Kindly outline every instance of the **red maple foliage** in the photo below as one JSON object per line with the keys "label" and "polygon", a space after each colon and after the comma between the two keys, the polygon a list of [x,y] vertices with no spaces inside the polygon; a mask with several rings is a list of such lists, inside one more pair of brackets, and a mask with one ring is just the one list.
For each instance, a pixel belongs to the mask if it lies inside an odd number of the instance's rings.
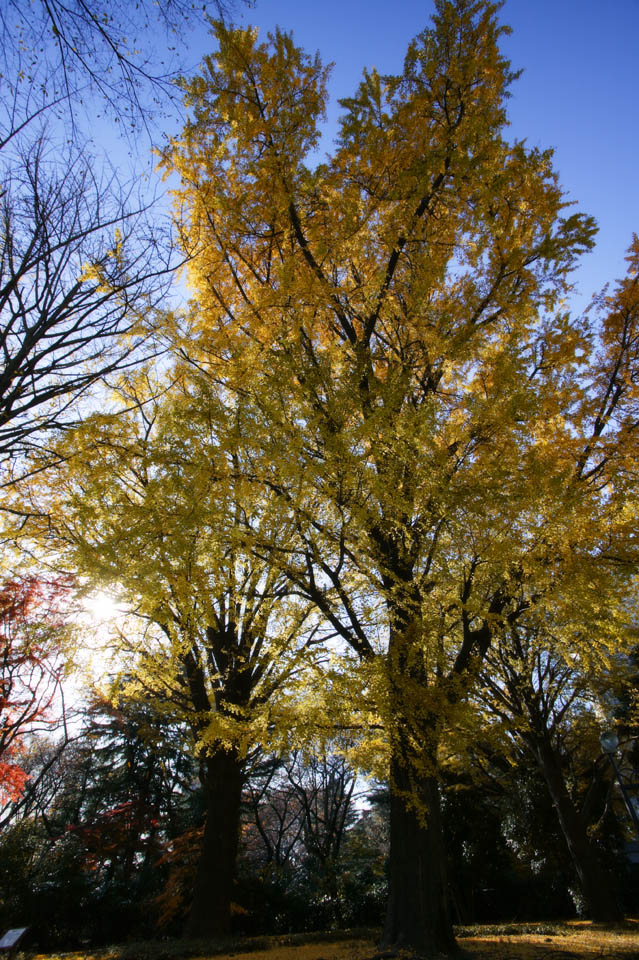
{"label": "red maple foliage", "polygon": [[19,799],[29,778],[20,763],[25,737],[41,724],[50,725],[58,720],[51,708],[60,688],[63,668],[60,641],[65,627],[64,602],[69,595],[70,584],[66,578],[45,579],[32,576],[6,581],[0,588],[0,802]]}

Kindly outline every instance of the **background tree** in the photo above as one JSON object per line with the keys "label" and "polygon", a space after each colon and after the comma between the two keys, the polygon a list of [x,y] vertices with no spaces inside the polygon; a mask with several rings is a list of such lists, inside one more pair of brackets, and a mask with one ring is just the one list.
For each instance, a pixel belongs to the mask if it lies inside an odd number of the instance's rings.
{"label": "background tree", "polygon": [[553,636],[540,637],[533,627],[522,622],[488,652],[482,674],[482,684],[491,701],[489,713],[501,720],[515,744],[519,756],[517,765],[536,764],[548,790],[558,818],[560,830],[576,871],[586,910],[597,921],[619,920],[622,916],[614,874],[607,867],[598,842],[597,827],[604,814],[610,785],[608,773],[599,747],[599,727],[596,717],[614,680],[600,669],[597,677],[595,664],[580,665],[575,655],[569,660],[561,658],[561,645]]}
{"label": "background tree", "polygon": [[[161,0],[157,3],[143,1],[133,8],[121,1],[75,0],[69,3],[58,0],[38,0],[26,10],[17,0],[7,0],[0,16],[1,59],[0,84],[5,113],[0,121],[0,148],[34,118],[46,113],[59,113],[70,132],[77,122],[83,103],[99,104],[96,119],[109,118],[132,129],[153,123],[153,114],[174,99],[176,78],[179,71],[179,41],[185,32],[206,21],[207,4],[196,6],[184,0]],[[233,7],[233,0],[213,0],[210,8],[222,17]]]}
{"label": "background tree", "polygon": [[[245,809],[241,848],[241,858],[246,878],[252,880],[258,871],[269,891],[271,901],[263,912],[263,922],[268,922],[267,911],[271,910],[280,921],[285,917],[287,923],[311,923],[317,928],[342,925],[349,912],[343,881],[345,863],[342,853],[348,831],[356,819],[355,802],[356,775],[341,755],[333,752],[318,756],[296,750],[289,757],[273,758],[262,763],[247,778],[244,796]],[[313,903],[312,918],[308,916],[308,903]]]}
{"label": "background tree", "polygon": [[577,901],[582,905],[575,883],[574,872],[564,844],[549,794],[537,767],[511,753],[495,755],[484,742],[467,763],[445,765],[443,791],[443,809],[451,883],[451,901],[456,922],[465,924],[559,919],[574,914]]}
{"label": "background tree", "polygon": [[0,590],[0,801],[16,801],[22,793],[28,774],[23,768],[21,754],[27,738],[39,728],[50,729],[65,722],[61,685],[64,669],[65,641],[69,638],[63,612],[63,603],[69,592],[69,583],[62,578],[45,580],[35,577],[5,582]]}
{"label": "background tree", "polygon": [[328,925],[343,923],[344,915],[341,886],[342,850],[346,834],[354,819],[353,801],[356,782],[356,776],[342,756],[331,755],[316,758],[311,756],[303,764],[300,757],[294,757],[285,767],[287,779],[297,795],[302,821],[305,852],[305,870],[310,888],[314,888],[317,901],[327,903],[332,916],[328,917]]}
{"label": "background tree", "polygon": [[[167,295],[174,266],[168,234],[157,211],[157,193],[137,171],[128,184],[95,144],[100,141],[96,124],[113,120],[131,133],[143,126],[148,132],[161,112],[177,104],[176,79],[180,62],[178,37],[207,19],[206,5],[195,6],[183,0],[137,3],[134,8],[122,2],[40,0],[28,6],[9,0],[0,13],[0,348],[0,459],[20,455],[42,429],[63,426],[76,414],[79,400],[99,378],[141,359],[143,343],[147,357],[154,351],[148,344],[149,325],[156,303]],[[234,0],[213,0],[211,7],[219,16],[228,14]],[[146,167],[151,155],[147,146],[136,155],[136,168],[143,154]]]}
{"label": "background tree", "polygon": [[152,936],[156,919],[150,901],[161,891],[167,875],[161,863],[167,845],[186,828],[190,820],[197,769],[184,746],[184,732],[166,713],[156,714],[145,701],[120,697],[117,708],[105,698],[94,698],[81,718],[77,718],[74,739],[61,751],[55,740],[29,758],[32,779],[26,787],[30,802],[19,808],[0,834],[0,914],[7,925],[19,918],[31,927],[40,948],[59,948],[83,941],[98,944],[134,936]]}
{"label": "background tree", "polygon": [[[173,267],[170,251],[164,245],[161,228],[152,226],[146,216],[148,204],[134,197],[134,191],[120,186],[115,175],[103,176],[94,172],[91,156],[70,149],[62,166],[53,146],[42,137],[22,155],[19,169],[9,163],[1,173],[0,302],[0,459],[17,458],[33,443],[42,443],[42,432],[64,426],[78,416],[78,403],[91,385],[114,371],[135,363],[155,349],[148,343],[153,313],[167,292]],[[5,462],[5,483],[21,469]]]}

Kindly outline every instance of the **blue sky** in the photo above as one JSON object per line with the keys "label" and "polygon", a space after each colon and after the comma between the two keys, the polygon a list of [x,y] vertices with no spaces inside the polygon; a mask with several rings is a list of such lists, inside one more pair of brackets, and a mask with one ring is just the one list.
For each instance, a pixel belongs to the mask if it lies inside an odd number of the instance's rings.
{"label": "blue sky", "polygon": [[[514,69],[524,69],[521,77],[513,86],[509,109],[512,136],[539,147],[552,147],[562,186],[579,209],[594,216],[600,226],[596,250],[585,258],[575,278],[581,293],[573,299],[573,310],[583,310],[593,292],[625,273],[624,255],[634,232],[639,232],[639,0],[507,0],[499,18],[513,28],[513,34],[501,41]],[[322,0],[258,0],[251,9],[237,7],[236,22],[256,24],[262,33],[277,26],[294,32],[296,42],[312,52],[319,50],[324,62],[334,61],[326,146],[329,150],[339,110],[337,98],[352,94],[364,68],[374,66],[382,73],[400,72],[408,41],[429,23],[434,4],[428,0]],[[189,48],[188,59],[192,68],[211,48],[205,35]]]}

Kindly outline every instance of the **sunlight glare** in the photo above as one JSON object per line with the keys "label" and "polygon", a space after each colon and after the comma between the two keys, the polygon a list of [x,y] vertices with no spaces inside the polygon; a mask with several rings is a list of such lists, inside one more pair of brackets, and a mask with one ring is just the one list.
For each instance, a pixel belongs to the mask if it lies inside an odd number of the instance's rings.
{"label": "sunlight glare", "polygon": [[104,592],[100,591],[87,597],[84,602],[84,608],[95,624],[104,624],[114,620],[120,612],[117,604],[113,597]]}

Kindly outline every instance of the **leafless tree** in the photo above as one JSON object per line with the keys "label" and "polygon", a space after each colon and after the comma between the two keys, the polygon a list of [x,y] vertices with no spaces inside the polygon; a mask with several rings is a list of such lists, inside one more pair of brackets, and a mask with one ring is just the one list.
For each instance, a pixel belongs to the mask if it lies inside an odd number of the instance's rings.
{"label": "leafless tree", "polygon": [[289,757],[265,763],[259,773],[247,779],[244,797],[248,823],[255,832],[252,845],[258,846],[257,837],[261,839],[261,855],[265,863],[280,869],[298,864],[309,858],[322,868],[338,860],[345,832],[352,819],[356,776],[344,758],[337,754],[305,757],[300,751],[294,751]]}
{"label": "leafless tree", "polygon": [[[223,17],[244,0],[217,0],[197,5],[186,0],[56,0],[6,0],[0,4],[0,462],[16,461],[52,428],[63,427],[78,414],[78,401],[97,380],[149,356],[153,313],[161,301],[164,307],[175,264],[153,190],[139,175],[126,185],[104,157],[86,148],[103,115],[132,130],[148,128],[152,117],[181,95],[175,82],[185,47],[179,40],[211,14]],[[13,483],[17,472],[13,465],[2,481]],[[79,121],[83,108],[90,113],[88,127]],[[150,157],[147,141],[137,154]]]}
{"label": "leafless tree", "polygon": [[24,125],[24,120],[56,106],[63,108],[66,123],[73,122],[81,105],[91,103],[92,121],[102,114],[131,129],[147,125],[151,115],[172,99],[182,100],[175,86],[176,76],[184,67],[185,38],[190,28],[204,26],[208,16],[227,17],[234,7],[251,0],[211,0],[197,4],[187,0],[86,0],[4,0],[0,5],[0,88],[6,108],[4,131],[0,120],[0,143]]}
{"label": "leafless tree", "polygon": [[147,203],[136,202],[134,188],[121,186],[114,175],[95,174],[90,156],[72,148],[64,165],[56,158],[43,137],[22,155],[22,164],[7,164],[0,174],[2,193],[0,202],[0,459],[19,456],[44,430],[64,426],[79,398],[97,379],[140,360],[142,350],[149,351],[153,311],[165,295],[173,267],[170,251],[163,242],[161,227],[151,225]]}

